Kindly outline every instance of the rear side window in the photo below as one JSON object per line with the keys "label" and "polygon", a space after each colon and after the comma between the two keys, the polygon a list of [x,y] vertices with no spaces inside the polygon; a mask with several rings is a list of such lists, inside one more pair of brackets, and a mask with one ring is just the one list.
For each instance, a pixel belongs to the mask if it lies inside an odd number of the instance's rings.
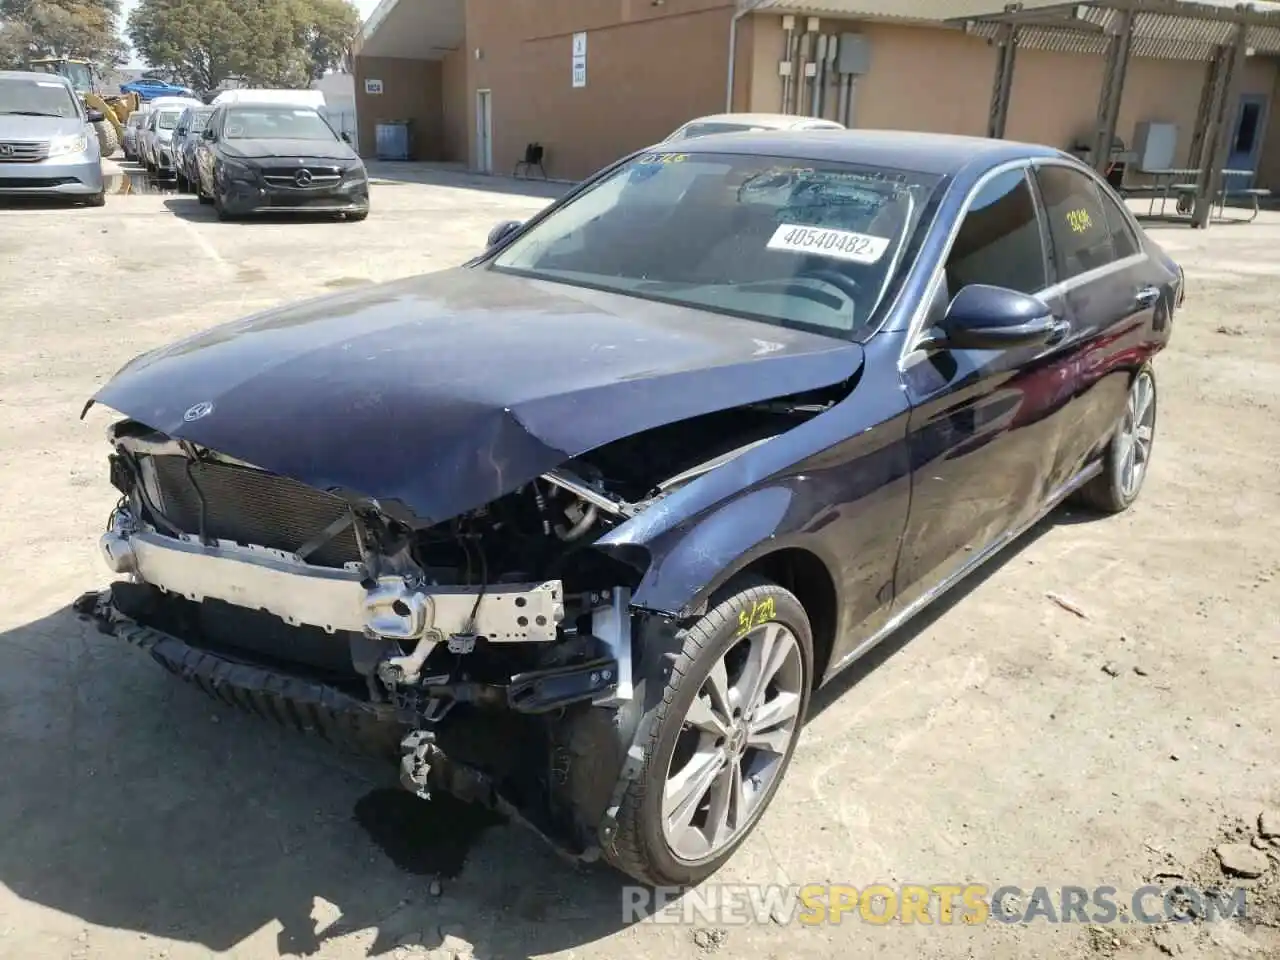
{"label": "rear side window", "polygon": [[1107,190],[1099,188],[1099,193],[1109,232],[1111,233],[1115,255],[1118,260],[1140,252],[1140,245],[1131,225],[1118,203]]}
{"label": "rear side window", "polygon": [[1067,280],[1093,269],[1105,266],[1133,252],[1127,245],[1132,244],[1132,238],[1122,232],[1119,245],[1114,240],[1109,223],[1121,215],[1117,209],[1108,217],[1101,194],[1093,180],[1082,172],[1064,166],[1048,165],[1037,169],[1036,174],[1044,201],[1060,280]]}
{"label": "rear side window", "polygon": [[949,295],[953,297],[965,286],[972,284],[994,285],[1029,294],[1039,291],[1048,286],[1045,255],[1035,203],[1025,170],[1019,169],[999,174],[982,187],[966,214],[948,257],[946,268]]}

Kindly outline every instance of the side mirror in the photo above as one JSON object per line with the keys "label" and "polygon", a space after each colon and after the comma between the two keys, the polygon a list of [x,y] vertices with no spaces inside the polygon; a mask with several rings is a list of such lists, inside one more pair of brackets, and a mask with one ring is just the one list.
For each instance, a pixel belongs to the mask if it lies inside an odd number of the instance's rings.
{"label": "side mirror", "polygon": [[1041,299],[1001,287],[979,284],[971,284],[962,288],[952,300],[940,325],[942,335],[934,345],[965,349],[995,350],[1047,343],[1065,331],[1065,324],[1054,317],[1052,308]]}
{"label": "side mirror", "polygon": [[488,234],[487,244],[488,248],[493,248],[501,243],[522,226],[522,223],[518,221],[504,221],[495,226]]}
{"label": "side mirror", "polygon": [[347,132],[344,131],[340,133],[340,139],[347,144],[351,144],[351,135]]}
{"label": "side mirror", "polygon": [[100,110],[92,109],[88,109],[86,112],[86,118],[88,123],[93,124],[101,123],[105,120],[105,116]]}
{"label": "side mirror", "polygon": [[213,141],[217,138],[214,130],[210,128],[205,128],[201,134],[202,139],[206,141]]}

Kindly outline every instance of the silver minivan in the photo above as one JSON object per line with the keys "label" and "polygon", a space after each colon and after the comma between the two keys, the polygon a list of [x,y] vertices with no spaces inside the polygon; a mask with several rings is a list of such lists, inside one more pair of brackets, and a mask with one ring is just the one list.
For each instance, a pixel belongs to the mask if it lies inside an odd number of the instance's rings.
{"label": "silver minivan", "polygon": [[92,124],[105,119],[96,111],[87,111],[69,82],[60,76],[44,73],[0,70],[0,198],[11,196],[47,196],[81,200],[92,206],[102,206],[105,200],[99,141]]}

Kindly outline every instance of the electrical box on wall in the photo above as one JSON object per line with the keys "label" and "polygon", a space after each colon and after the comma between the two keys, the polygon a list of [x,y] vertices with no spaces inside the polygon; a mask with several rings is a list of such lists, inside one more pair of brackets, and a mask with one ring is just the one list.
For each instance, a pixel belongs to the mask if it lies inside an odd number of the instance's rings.
{"label": "electrical box on wall", "polygon": [[869,64],[870,50],[868,39],[865,35],[854,33],[841,34],[838,43],[838,50],[835,68],[837,72],[842,74],[863,75],[869,73]]}
{"label": "electrical box on wall", "polygon": [[1144,121],[1136,124],[1133,146],[1133,151],[1136,157],[1136,166],[1139,171],[1166,170],[1174,166],[1178,137],[1178,129],[1176,124]]}

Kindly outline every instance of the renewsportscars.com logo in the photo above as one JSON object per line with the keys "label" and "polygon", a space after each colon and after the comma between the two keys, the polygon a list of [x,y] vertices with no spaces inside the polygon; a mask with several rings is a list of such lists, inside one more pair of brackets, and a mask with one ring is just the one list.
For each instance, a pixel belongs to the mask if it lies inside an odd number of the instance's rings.
{"label": "renewsportscars.com logo", "polygon": [[997,922],[1011,924],[1160,924],[1168,922],[1238,920],[1248,915],[1245,888],[1232,889],[1145,885],[1124,896],[1113,886],[1037,886],[1028,890],[1013,885],[941,884],[873,884],[861,888],[842,884],[764,885],[707,884],[693,891],[675,887],[624,887],[622,891],[623,921],[690,925],[714,923],[722,926],[760,923],[818,925],[848,922],[943,925]]}

